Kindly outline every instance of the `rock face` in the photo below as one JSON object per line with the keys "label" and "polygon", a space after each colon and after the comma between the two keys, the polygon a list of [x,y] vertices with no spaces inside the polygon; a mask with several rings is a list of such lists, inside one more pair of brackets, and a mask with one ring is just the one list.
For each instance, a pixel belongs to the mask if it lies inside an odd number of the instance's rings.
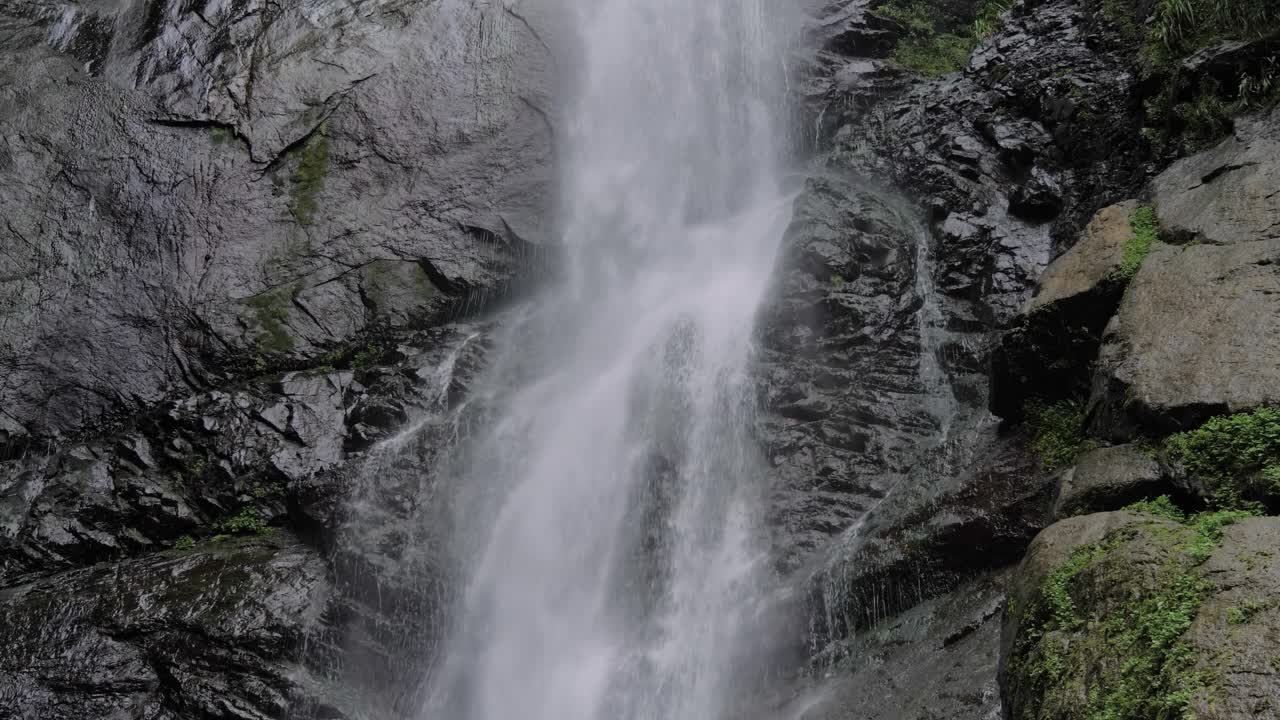
{"label": "rock face", "polygon": [[67,434],[109,416],[137,411],[176,394],[203,391],[256,366],[295,363],[317,358],[375,327],[437,322],[460,302],[501,292],[537,242],[551,142],[546,116],[548,51],[527,23],[512,12],[484,13],[463,2],[224,2],[196,12],[185,1],[135,1],[97,8],[46,2],[0,3],[0,27],[6,28],[0,109],[0,197],[6,265],[0,285],[0,430],[11,439]]}
{"label": "rock face", "polygon": [[1139,205],[1134,201],[1126,201],[1100,210],[1087,225],[1079,241],[1047,267],[1039,282],[1039,289],[1007,331],[992,355],[990,408],[1003,418],[1021,419],[1027,399],[1050,401],[1085,395],[1089,380],[1088,370],[1100,346],[1103,327],[1115,310],[1128,279],[1123,272],[1126,248],[1135,235],[1130,220]]}
{"label": "rock face", "polygon": [[60,574],[0,590],[5,612],[0,617],[0,667],[5,671],[0,687],[0,715],[23,720],[78,718],[230,718],[253,720],[282,717],[305,693],[318,698],[319,680],[300,663],[303,639],[321,630],[321,613],[329,597],[327,570],[318,553],[281,533],[265,538],[201,544],[194,549],[156,554],[138,560]]}
{"label": "rock face", "polygon": [[1121,439],[1131,436],[1139,426],[1165,432],[1188,429],[1217,414],[1245,411],[1280,402],[1280,307],[1274,289],[1280,278],[1280,239],[1228,245],[1159,246],[1152,252],[1107,328],[1099,357],[1089,406],[1093,432]]}
{"label": "rock face", "polygon": [[1121,507],[1135,501],[1168,493],[1172,489],[1161,466],[1154,457],[1154,452],[1134,445],[1118,445],[1093,450],[1080,457],[1074,467],[1065,472],[1060,482],[1060,490],[1054,506],[1054,515],[1059,518]]}
{"label": "rock face", "polygon": [[1280,536],[1280,521],[1274,518],[1195,520],[1189,525],[1159,517],[1129,513],[1104,513],[1063,520],[1037,537],[1014,578],[1003,634],[1003,685],[1007,718],[1084,718],[1105,715],[1128,717],[1161,713],[1194,718],[1265,718],[1279,710],[1280,682],[1266,648],[1280,629],[1280,611],[1274,601],[1280,570],[1272,550]]}
{"label": "rock face", "polygon": [[1235,133],[1214,148],[1175,163],[1152,183],[1162,230],[1172,242],[1183,244],[1194,242],[1216,245],[1227,245],[1280,238],[1280,163],[1280,109],[1238,122]]}

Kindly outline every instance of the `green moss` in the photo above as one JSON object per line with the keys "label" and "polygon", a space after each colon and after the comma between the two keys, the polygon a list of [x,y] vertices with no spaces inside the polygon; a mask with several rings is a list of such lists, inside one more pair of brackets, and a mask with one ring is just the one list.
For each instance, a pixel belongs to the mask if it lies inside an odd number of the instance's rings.
{"label": "green moss", "polygon": [[218,524],[217,528],[223,535],[259,535],[267,533],[271,530],[256,507],[246,506],[235,515],[225,519]]}
{"label": "green moss", "polygon": [[260,332],[255,340],[261,350],[270,353],[282,353],[291,350],[295,344],[294,339],[285,326],[294,289],[290,288],[279,288],[249,298],[243,302],[253,310]]}
{"label": "green moss", "polygon": [[231,133],[226,128],[220,127],[212,127],[210,130],[210,138],[213,143],[218,145],[226,143],[231,137]]}
{"label": "green moss", "polygon": [[178,538],[175,542],[173,547],[178,550],[189,550],[195,546],[195,541],[191,536],[185,535]]}
{"label": "green moss", "polygon": [[[1183,639],[1210,591],[1198,568],[1220,542],[1223,527],[1249,515],[1238,511],[1202,513],[1187,519],[1165,498],[1132,505],[1130,509],[1180,521],[1178,525],[1154,523],[1116,530],[1099,542],[1080,547],[1050,572],[1023,612],[1010,666],[1016,694],[1037,709],[1030,717],[1061,717],[1064,710],[1091,720],[1137,720],[1181,717],[1193,697],[1209,688],[1211,678],[1198,667],[1196,651]],[[1123,551],[1134,540],[1165,548],[1166,559],[1155,568],[1154,580],[1139,580],[1148,573],[1134,573],[1135,558],[1149,557],[1147,550],[1135,556]],[[1246,603],[1232,617],[1245,621],[1260,609]],[[1144,592],[1134,592],[1133,582],[1143,582]]]}
{"label": "green moss", "polygon": [[923,37],[911,37],[900,41],[893,53],[893,59],[904,67],[932,76],[939,76],[954,72],[963,68],[974,45],[973,38],[944,33]]}
{"label": "green moss", "polygon": [[1245,507],[1256,501],[1275,502],[1280,498],[1280,408],[1261,408],[1252,412],[1212,418],[1197,429],[1173,435],[1166,439],[1165,446],[1170,457],[1182,465],[1191,476],[1203,483],[1209,493],[1211,504],[1221,508]]}
{"label": "green moss", "polygon": [[318,207],[317,196],[323,188],[329,161],[328,148],[327,125],[321,124],[301,148],[294,176],[290,209],[292,214],[299,224],[304,226],[312,224]]}
{"label": "green moss", "polygon": [[1080,454],[1096,448],[1098,443],[1084,437],[1084,408],[1074,401],[1064,400],[1051,405],[1032,403],[1027,408],[1027,423],[1033,434],[1031,447],[1046,470],[1055,470],[1071,465]]}
{"label": "green moss", "polygon": [[1121,263],[1114,274],[1119,280],[1127,281],[1133,278],[1153,246],[1159,238],[1158,224],[1154,208],[1149,205],[1141,205],[1130,214],[1129,221],[1132,234],[1124,245]]}

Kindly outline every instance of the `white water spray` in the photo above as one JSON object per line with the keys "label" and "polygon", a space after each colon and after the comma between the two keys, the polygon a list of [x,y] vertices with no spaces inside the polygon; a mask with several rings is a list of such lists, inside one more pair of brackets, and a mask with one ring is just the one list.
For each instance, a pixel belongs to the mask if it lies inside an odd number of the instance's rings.
{"label": "white water spray", "polygon": [[751,435],[754,406],[750,371],[754,316],[767,288],[791,203],[777,185],[787,132],[777,120],[781,103],[780,19],[765,0],[594,0],[563,9],[577,33],[580,56],[560,141],[564,207],[561,229],[568,262],[563,282],[540,297],[529,321],[499,340],[501,360],[485,382],[509,385],[489,429],[460,451],[454,535],[467,585],[453,610],[446,648],[430,683],[422,717],[436,720],[715,720],[729,715],[751,639],[767,572],[759,521],[762,468]]}

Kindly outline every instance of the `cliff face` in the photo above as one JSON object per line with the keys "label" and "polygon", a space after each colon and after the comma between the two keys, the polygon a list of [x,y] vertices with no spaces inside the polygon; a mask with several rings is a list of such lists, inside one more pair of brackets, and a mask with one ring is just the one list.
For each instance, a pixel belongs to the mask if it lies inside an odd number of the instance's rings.
{"label": "cliff face", "polygon": [[[286,2],[157,0],[102,3],[0,2],[0,543],[0,715],[28,718],[232,718],[401,716],[415,708],[419,672],[433,654],[435,623],[455,591],[431,500],[440,459],[487,403],[471,382],[485,361],[506,297],[556,265],[550,242],[554,57],[535,17],[503,5],[453,1]],[[774,481],[768,511],[777,568],[793,591],[797,638],[772,674],[787,680],[750,704],[766,715],[829,718],[998,717],[1025,718],[1090,708],[1089,682],[1122,683],[1123,659],[1079,658],[1045,676],[1045,614],[1062,584],[1081,624],[1048,629],[1105,644],[1083,619],[1112,607],[1091,579],[1132,566],[1229,563],[1224,553],[1109,542],[1110,516],[1090,516],[1089,562],[1045,585],[1072,552],[1046,551],[1071,529],[1042,530],[1063,517],[1169,494],[1186,511],[1275,512],[1280,446],[1267,428],[1275,398],[1280,112],[1270,107],[1279,22],[1266,5],[1164,41],[1149,34],[1170,21],[1162,4],[1029,0],[1014,4],[841,0],[817,9],[791,67],[811,160],[760,326],[760,434]],[[1228,627],[1231,583],[1201,586],[1187,647],[1206,648],[1235,625],[1271,622],[1265,608]],[[1213,716],[1211,688],[1249,685],[1255,667],[1242,659],[1183,705],[1204,717],[1247,717],[1244,704]],[[1252,547],[1271,530],[1260,519],[1209,540]],[[1267,588],[1267,564],[1236,564],[1242,587]],[[1218,443],[1246,458],[1234,465],[1204,449]],[[1214,660],[1200,651],[1194,665],[1211,674]]]}

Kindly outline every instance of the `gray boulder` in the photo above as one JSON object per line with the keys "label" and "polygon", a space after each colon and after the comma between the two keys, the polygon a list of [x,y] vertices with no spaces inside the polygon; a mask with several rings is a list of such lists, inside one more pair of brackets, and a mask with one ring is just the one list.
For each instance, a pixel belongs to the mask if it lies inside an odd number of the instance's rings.
{"label": "gray boulder", "polygon": [[1175,163],[1153,181],[1155,203],[1162,229],[1175,243],[1197,242],[1216,245],[1226,245],[1280,238],[1280,139],[1280,107],[1267,114],[1238,120],[1234,134],[1213,148]]}
{"label": "gray boulder", "polygon": [[1153,515],[1118,512],[1082,516],[1061,521],[1038,535],[1013,578],[1002,635],[1001,676],[1005,715],[1010,720],[1053,717],[1068,720],[1102,716],[1169,716],[1242,720],[1274,715],[1279,709],[1280,681],[1273,664],[1280,641],[1280,608],[1273,599],[1280,588],[1280,564],[1273,550],[1280,539],[1280,518],[1237,519],[1234,524],[1195,522],[1186,524]]}
{"label": "gray boulder", "polygon": [[1054,515],[1059,518],[1085,513],[1118,509],[1134,501],[1167,493],[1173,488],[1166,482],[1165,474],[1153,455],[1133,445],[1126,444],[1095,449],[1081,456],[1074,467],[1062,473],[1059,494],[1054,507]]}
{"label": "gray boulder", "polygon": [[1280,296],[1275,291],[1280,279],[1280,238],[1227,245],[1157,246],[1130,285],[1116,316],[1108,324],[1097,362],[1089,405],[1091,433],[1118,439],[1128,438],[1140,429],[1163,433],[1192,428],[1214,415],[1244,411],[1280,402]]}

